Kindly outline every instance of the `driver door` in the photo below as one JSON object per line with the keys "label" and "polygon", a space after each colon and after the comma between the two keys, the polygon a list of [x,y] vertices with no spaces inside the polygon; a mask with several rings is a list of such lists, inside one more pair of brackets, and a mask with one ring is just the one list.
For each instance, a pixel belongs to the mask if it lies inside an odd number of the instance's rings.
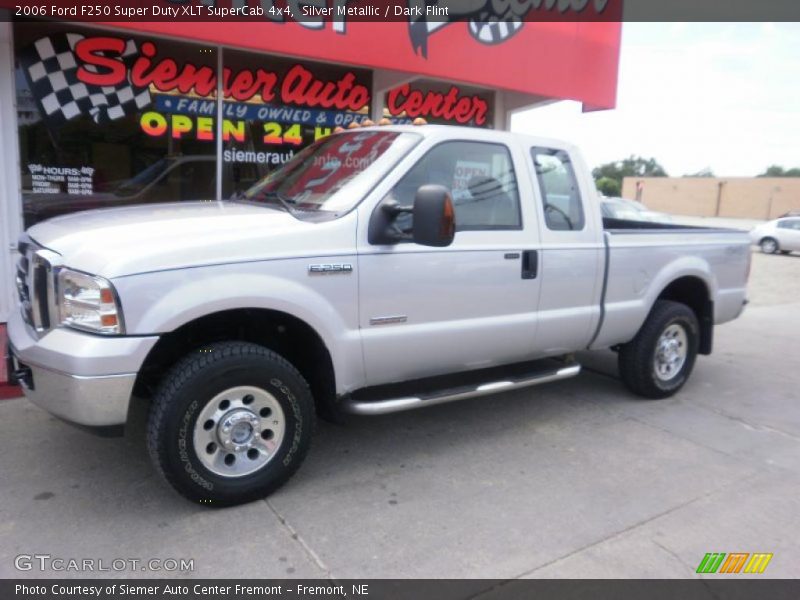
{"label": "driver door", "polygon": [[798,219],[786,219],[778,222],[778,228],[780,249],[786,251],[796,251],[800,250],[800,218]]}
{"label": "driver door", "polygon": [[[442,248],[426,247],[409,241],[390,245],[371,245],[365,235],[360,234],[358,265],[360,277],[359,314],[367,381],[372,385],[517,362],[531,357],[536,326],[536,312],[539,293],[538,252],[535,215],[520,199],[532,197],[527,178],[516,175],[525,172],[522,156],[515,156],[517,150],[501,144],[465,140],[443,142],[428,149],[395,183],[372,210],[381,210],[382,202],[396,201],[403,205],[412,205],[417,188],[425,184],[441,184],[451,190],[456,215],[456,236],[451,246]],[[396,226],[410,234],[414,218],[408,213],[396,220]],[[368,207],[359,218],[362,234],[368,226],[372,211]]]}

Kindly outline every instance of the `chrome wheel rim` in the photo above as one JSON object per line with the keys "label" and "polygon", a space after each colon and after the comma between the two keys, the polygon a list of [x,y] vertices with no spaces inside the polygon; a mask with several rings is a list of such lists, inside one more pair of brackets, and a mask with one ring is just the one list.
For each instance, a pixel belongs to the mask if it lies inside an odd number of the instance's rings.
{"label": "chrome wheel rim", "polygon": [[285,435],[285,418],[283,410],[275,397],[264,389],[250,386],[239,386],[224,391],[212,398],[199,413],[194,427],[193,440],[195,453],[203,466],[213,473],[225,477],[240,477],[251,474],[261,469],[272,460]]}
{"label": "chrome wheel rim", "polygon": [[762,249],[765,253],[772,254],[777,250],[777,245],[775,241],[771,240],[765,240],[761,245]]}
{"label": "chrome wheel rim", "polygon": [[654,362],[654,371],[657,378],[662,381],[668,381],[674,378],[681,370],[685,364],[688,353],[688,337],[683,326],[675,323],[668,326],[657,341]]}

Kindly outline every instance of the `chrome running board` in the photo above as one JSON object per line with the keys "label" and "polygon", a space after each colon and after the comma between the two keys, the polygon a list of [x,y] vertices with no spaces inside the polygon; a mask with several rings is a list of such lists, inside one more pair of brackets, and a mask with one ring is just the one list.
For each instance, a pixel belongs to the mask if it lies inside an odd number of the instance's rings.
{"label": "chrome running board", "polygon": [[473,398],[532,386],[574,377],[580,373],[582,367],[578,364],[570,364],[558,369],[493,381],[471,386],[465,386],[438,391],[428,394],[378,400],[357,400],[350,397],[341,400],[340,409],[347,413],[359,415],[380,415],[426,407],[464,399]]}

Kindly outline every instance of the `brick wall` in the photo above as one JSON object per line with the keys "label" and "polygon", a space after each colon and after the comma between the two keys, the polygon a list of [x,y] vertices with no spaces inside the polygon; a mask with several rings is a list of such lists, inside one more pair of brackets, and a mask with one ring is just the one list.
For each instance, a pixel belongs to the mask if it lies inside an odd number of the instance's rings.
{"label": "brick wall", "polygon": [[[800,210],[800,178],[628,178],[623,181],[623,197],[640,200],[652,210],[676,214],[708,217],[713,216],[754,219],[773,219],[793,209]],[[637,182],[641,191],[637,199]]]}

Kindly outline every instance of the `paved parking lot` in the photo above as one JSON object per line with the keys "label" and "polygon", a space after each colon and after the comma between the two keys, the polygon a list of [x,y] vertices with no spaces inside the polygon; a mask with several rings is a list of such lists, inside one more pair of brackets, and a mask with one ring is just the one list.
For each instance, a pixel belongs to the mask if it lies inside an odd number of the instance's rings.
{"label": "paved parking lot", "polygon": [[[677,397],[656,403],[630,397],[615,378],[614,355],[602,352],[581,358],[588,368],[580,377],[566,382],[392,416],[354,420],[346,427],[320,424],[314,447],[296,478],[268,500],[233,509],[217,510],[191,505],[172,492],[151,470],[139,431],[124,440],[96,438],[62,423],[22,400],[0,401],[0,576],[58,576],[62,573],[16,572],[15,555],[41,553],[64,558],[193,558],[195,577],[690,577],[706,552],[770,552],[775,554],[763,577],[800,577],[800,256],[754,256],[751,305],[741,319],[718,329],[714,356],[701,358],[691,381]],[[163,575],[136,571],[116,576]]]}

